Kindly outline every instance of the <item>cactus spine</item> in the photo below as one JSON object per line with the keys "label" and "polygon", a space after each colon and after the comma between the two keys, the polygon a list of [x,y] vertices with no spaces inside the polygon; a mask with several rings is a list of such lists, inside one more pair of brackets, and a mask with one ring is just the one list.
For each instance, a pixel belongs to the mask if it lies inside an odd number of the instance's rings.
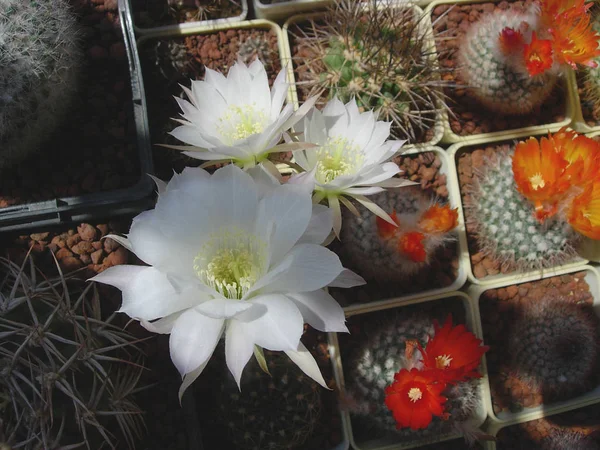
{"label": "cactus spine", "polygon": [[503,54],[499,37],[503,29],[507,27],[518,30],[524,21],[534,29],[537,22],[536,14],[532,12],[522,12],[510,11],[499,11],[487,15],[471,25],[458,51],[458,59],[461,80],[478,100],[489,109],[502,114],[527,114],[543,103],[552,91],[557,80],[556,74],[549,72],[534,76],[529,75],[519,58]]}
{"label": "cactus spine", "polygon": [[70,102],[76,94],[76,83],[81,54],[78,46],[76,22],[65,0],[39,0],[33,1],[3,0],[0,18],[0,102],[0,168],[22,159],[35,150],[56,127],[67,112]]}
{"label": "cactus spine", "polygon": [[534,218],[534,206],[517,191],[512,172],[512,153],[506,145],[497,155],[487,160],[484,171],[476,174],[475,183],[468,189],[469,199],[465,204],[467,223],[473,227],[478,245],[482,252],[496,260],[505,268],[513,270],[530,270],[555,266],[562,264],[576,256],[576,246],[580,237],[567,222],[552,218],[541,224]]}

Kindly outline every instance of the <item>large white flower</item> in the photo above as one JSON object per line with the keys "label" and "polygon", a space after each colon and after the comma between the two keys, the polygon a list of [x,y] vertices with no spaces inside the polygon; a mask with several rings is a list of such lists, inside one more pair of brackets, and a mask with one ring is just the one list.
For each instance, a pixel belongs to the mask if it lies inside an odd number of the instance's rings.
{"label": "large white flower", "polygon": [[227,76],[206,67],[205,81],[192,81],[190,89],[184,88],[189,101],[175,97],[182,111],[183,120],[178,120],[182,125],[174,129],[171,133],[175,138],[191,146],[168,146],[185,151],[186,155],[198,159],[216,161],[233,161],[240,166],[248,168],[266,160],[270,153],[288,151],[299,146],[287,144],[277,145],[281,140],[284,132],[290,129],[310,108],[316,99],[310,99],[295,113],[290,103],[282,109],[288,90],[285,69],[281,69],[270,91],[267,73],[262,63],[258,59],[249,66],[239,62],[232,66]]}
{"label": "large white flower", "polygon": [[293,152],[295,161],[305,172],[295,176],[292,181],[296,183],[315,183],[315,201],[327,200],[334,213],[334,230],[338,236],[341,222],[340,200],[352,210],[354,208],[344,196],[352,197],[375,213],[389,222],[395,224],[386,212],[370,201],[365,196],[381,192],[388,187],[398,187],[412,183],[406,180],[392,177],[402,171],[394,162],[385,162],[396,154],[405,141],[388,141],[391,123],[377,120],[375,114],[371,111],[361,113],[354,99],[345,105],[335,97],[327,103],[322,112],[313,108],[298,126],[303,132],[300,139],[317,147]]}
{"label": "large white flower", "polygon": [[197,378],[209,360],[220,338],[224,333],[227,365],[239,384],[243,368],[255,351],[262,354],[262,348],[285,352],[304,372],[323,385],[324,381],[313,358],[300,341],[304,322],[322,331],[346,331],[344,315],[338,303],[321,288],[328,286],[349,287],[365,283],[362,278],[343,267],[335,254],[321,245],[331,231],[332,220],[327,207],[312,204],[309,190],[305,186],[281,185],[259,166],[247,173],[232,164],[210,175],[202,169],[187,168],[168,183],[158,183],[159,198],[154,210],[146,211],[135,218],[127,238],[115,237],[149,266],[124,265],[110,268],[92,279],[115,286],[124,292],[121,311],[138,320],[150,331],[170,334],[170,351],[172,360],[184,378],[180,394]]}

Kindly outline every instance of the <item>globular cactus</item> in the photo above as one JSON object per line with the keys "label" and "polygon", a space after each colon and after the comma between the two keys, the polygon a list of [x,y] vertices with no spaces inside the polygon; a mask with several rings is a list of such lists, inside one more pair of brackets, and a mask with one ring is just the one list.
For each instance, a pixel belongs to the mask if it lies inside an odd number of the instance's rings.
{"label": "globular cactus", "polygon": [[[582,68],[583,76],[583,95],[582,100],[591,105],[592,109],[592,113],[595,118],[600,119],[600,57],[596,57],[593,61],[598,65],[595,67],[585,66]],[[595,1],[592,8],[593,16],[593,27],[596,32],[600,32],[600,5]]]}
{"label": "globular cactus", "polygon": [[527,114],[543,103],[552,91],[557,80],[557,74],[549,71],[533,76],[528,73],[522,59],[515,55],[507,54],[503,51],[500,36],[505,28],[519,30],[524,22],[535,29],[538,19],[534,11],[520,12],[508,10],[490,13],[471,25],[458,48],[458,60],[461,82],[467,86],[478,101],[491,110],[503,114]]}
{"label": "globular cactus", "polygon": [[503,269],[524,271],[544,268],[563,264],[576,256],[576,247],[580,237],[567,222],[555,217],[548,219],[541,223],[534,217],[534,205],[518,193],[512,172],[512,151],[505,145],[494,157],[488,158],[483,171],[476,174],[475,183],[467,189],[468,199],[465,203],[466,221],[473,228],[478,246],[483,254],[491,257],[502,265]]}
{"label": "globular cactus", "polygon": [[227,437],[239,450],[290,450],[300,447],[309,437],[320,418],[321,408],[320,386],[308,377],[285,355],[268,351],[266,357],[269,374],[263,372],[256,361],[251,362],[244,372],[241,391],[229,373],[223,377],[218,400],[220,420],[227,426],[228,432]]}
{"label": "globular cactus", "polygon": [[600,450],[600,445],[596,436],[590,435],[578,431],[567,429],[561,429],[557,430],[552,430],[551,433],[540,441],[540,448],[544,450]]}
{"label": "globular cactus", "polygon": [[423,348],[434,333],[432,318],[428,315],[416,313],[408,314],[404,313],[387,320],[371,333],[363,345],[352,350],[352,357],[347,358],[350,362],[346,384],[347,403],[354,416],[375,429],[380,433],[393,434],[407,440],[423,438],[447,433],[455,429],[460,429],[472,415],[481,401],[478,392],[479,380],[475,379],[447,386],[442,395],[447,397],[446,410],[450,415],[446,421],[436,417],[426,429],[412,430],[408,428],[397,429],[397,423],[385,402],[385,388],[394,382],[394,374],[405,368],[409,369],[419,365],[420,352],[415,349],[413,355],[406,357],[407,342],[412,347],[417,340]]}
{"label": "globular cactus", "polygon": [[38,148],[53,130],[60,124],[76,94],[81,55],[78,43],[76,22],[65,0],[39,0],[33,1],[3,0],[1,7],[0,26],[0,168],[19,161]]}
{"label": "globular cactus", "polygon": [[260,36],[256,37],[251,36],[243,41],[240,45],[238,51],[238,59],[248,65],[257,59],[261,61],[266,67],[272,67],[274,58],[278,56],[276,52],[271,47],[270,43],[265,38]]}
{"label": "globular cactus", "polygon": [[[389,228],[367,209],[360,208],[358,217],[347,211],[343,212],[343,226],[340,237],[341,245],[340,254],[347,265],[351,266],[366,279],[384,283],[407,277],[427,267],[438,248],[456,239],[450,230],[443,232],[431,232],[424,229],[422,219],[426,213],[433,211],[432,207],[444,205],[441,201],[431,198],[418,187],[403,187],[399,189],[389,189],[384,192],[368,197],[377,205],[397,219],[398,228],[393,227]],[[447,211],[449,207],[445,206],[442,210]]]}
{"label": "globular cactus", "polygon": [[396,139],[407,139],[414,143],[435,122],[436,112],[445,107],[440,70],[433,58],[426,31],[423,16],[412,7],[391,7],[381,0],[371,0],[360,2],[353,0],[342,0],[334,3],[330,10],[315,22],[299,31],[298,40],[301,52],[297,62],[298,88],[309,96],[320,94],[324,91],[327,98],[337,97],[345,103],[355,98],[359,108],[377,111],[380,119],[392,122],[391,136]]}
{"label": "globular cactus", "polygon": [[0,421],[11,446],[36,450],[84,447],[89,449],[104,448],[135,448],[136,439],[142,435],[144,426],[140,410],[133,399],[143,368],[143,356],[133,337],[112,323],[115,316],[101,313],[101,301],[95,286],[68,276],[48,278],[35,267],[31,255],[27,257],[22,267],[4,258],[0,259],[0,378]]}
{"label": "globular cactus", "polygon": [[563,400],[584,393],[594,387],[594,376],[598,369],[600,345],[599,336],[599,320],[591,306],[586,304],[577,304],[566,298],[550,297],[527,302],[523,312],[514,325],[508,343],[512,357],[511,367],[517,376],[528,383],[544,396],[544,401]]}

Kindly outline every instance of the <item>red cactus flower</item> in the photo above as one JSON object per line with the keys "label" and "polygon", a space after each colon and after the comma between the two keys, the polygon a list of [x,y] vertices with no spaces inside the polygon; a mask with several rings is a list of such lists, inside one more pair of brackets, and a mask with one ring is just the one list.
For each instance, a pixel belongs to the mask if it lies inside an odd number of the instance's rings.
{"label": "red cactus flower", "polygon": [[454,383],[481,376],[477,370],[483,354],[488,350],[490,346],[482,346],[482,341],[466,329],[464,325],[453,326],[451,314],[441,328],[436,320],[434,324],[435,334],[426,345],[425,349],[420,349],[423,356],[423,364],[426,369],[438,370],[442,373],[439,376],[448,383]]}
{"label": "red cactus flower", "polygon": [[594,240],[600,240],[600,180],[598,177],[587,186],[583,193],[576,197],[572,203],[568,215],[568,223],[578,232]]}
{"label": "red cactus flower", "polygon": [[501,51],[505,54],[512,54],[520,51],[523,47],[525,43],[523,34],[519,31],[509,27],[505,27],[500,33],[499,39]]}
{"label": "red cactus flower", "polygon": [[434,204],[425,211],[418,222],[418,227],[423,233],[432,234],[441,234],[450,231],[458,225],[458,208],[451,209],[449,205],[442,206]]}
{"label": "red cactus flower", "polygon": [[395,235],[398,230],[399,222],[395,211],[394,210],[390,216],[396,224],[396,226],[383,219],[376,215],[376,222],[378,234],[382,239],[387,240],[391,238]]}
{"label": "red cactus flower", "polygon": [[600,35],[593,29],[590,18],[585,9],[578,6],[569,9],[557,15],[550,28],[550,32],[552,37],[552,50],[556,61],[560,64],[567,64],[576,69],[578,64],[597,67],[596,63],[593,59],[600,55],[600,50],[598,47],[598,42]]}
{"label": "red cactus flower", "polygon": [[398,241],[398,248],[400,252],[406,254],[413,262],[424,262],[427,256],[423,242],[425,238],[425,235],[419,232],[409,232],[402,235]]}
{"label": "red cactus flower", "polygon": [[536,33],[533,31],[531,42],[525,45],[523,52],[525,63],[528,73],[532,76],[544,73],[544,72],[552,67],[553,61],[553,54],[552,41],[543,39],[538,39]]}
{"label": "red cactus flower", "polygon": [[395,374],[393,383],[385,389],[385,404],[392,412],[397,424],[397,428],[409,427],[414,430],[426,428],[431,422],[434,416],[445,417],[444,403],[448,400],[440,394],[446,388],[446,384],[436,379],[432,371],[420,371],[414,368],[409,371],[406,368]]}

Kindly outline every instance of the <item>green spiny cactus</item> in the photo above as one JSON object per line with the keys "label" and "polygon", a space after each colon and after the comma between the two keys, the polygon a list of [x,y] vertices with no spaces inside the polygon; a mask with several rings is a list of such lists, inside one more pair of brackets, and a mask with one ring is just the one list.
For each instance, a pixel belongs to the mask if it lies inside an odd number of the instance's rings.
{"label": "green spiny cactus", "polygon": [[221,385],[219,401],[220,415],[229,430],[228,438],[234,443],[237,450],[289,450],[300,447],[311,434],[320,417],[321,408],[320,387],[297,368],[286,355],[268,352],[266,356],[268,368],[270,375],[263,372],[255,360],[244,370],[241,392],[229,372]]}
{"label": "green spiny cactus", "polygon": [[277,53],[272,49],[270,43],[263,37],[254,37],[250,36],[241,43],[238,50],[238,56],[241,61],[248,65],[258,58],[267,68],[273,66],[273,58],[277,57]]}
{"label": "green spiny cactus", "polygon": [[360,2],[353,0],[340,0],[316,22],[310,22],[310,26],[300,30],[297,39],[302,50],[308,53],[300,55],[297,62],[299,76],[298,87],[310,96],[320,94],[324,89],[326,98],[338,97],[345,102],[355,98],[359,107],[378,112],[380,119],[392,122],[392,136],[397,139],[408,139],[413,142],[434,123],[436,112],[445,106],[440,71],[433,57],[423,22],[425,16],[410,7],[391,7],[380,0],[371,0]]}
{"label": "green spiny cactus", "polygon": [[563,264],[577,255],[576,247],[580,237],[568,223],[557,218],[548,219],[542,225],[534,216],[534,206],[517,191],[512,172],[512,152],[508,146],[504,146],[493,158],[488,158],[483,171],[476,174],[475,182],[467,191],[468,199],[465,203],[467,223],[473,227],[478,245],[484,255],[489,256],[500,263],[505,269],[523,271],[550,267]]}
{"label": "green spiny cactus", "polygon": [[144,426],[140,411],[132,398],[141,375],[143,359],[133,337],[111,323],[116,314],[107,317],[101,311],[101,301],[95,286],[70,276],[46,277],[34,265],[32,258],[29,254],[21,267],[6,259],[0,257],[0,400],[0,419],[5,430],[10,430],[8,445],[34,450],[84,447],[89,449],[110,448],[134,448],[136,439],[142,435]]}
{"label": "green spiny cactus", "polygon": [[[393,383],[395,373],[404,368],[419,366],[415,361],[406,359],[405,353],[407,341],[418,341],[424,348],[429,338],[434,332],[432,317],[419,313],[407,314],[403,313],[389,319],[370,334],[364,345],[352,350],[353,356],[350,360],[349,375],[346,380],[346,392],[351,411],[356,417],[383,433],[392,433],[406,440],[418,439],[448,433],[454,429],[461,429],[474,412],[481,401],[478,391],[478,380],[472,380],[448,387],[442,394],[448,398],[446,405],[447,410],[450,414],[449,419],[445,421],[435,417],[429,427],[422,430],[396,429],[396,421],[385,404],[385,387]],[[421,355],[416,350],[413,359]]]}
{"label": "green spiny cactus", "polygon": [[[340,255],[346,264],[352,267],[366,279],[383,283],[407,277],[428,266],[432,257],[438,248],[455,239],[452,233],[441,235],[427,235],[423,241],[426,258],[423,262],[415,262],[397,247],[398,239],[385,240],[379,236],[376,216],[365,208],[358,208],[359,217],[346,210],[343,211],[343,226],[340,237],[341,244]],[[430,198],[419,186],[396,189],[389,189],[384,192],[370,196],[371,200],[389,214],[396,213],[399,224],[399,230],[410,232],[417,230],[417,224],[420,217],[433,203],[441,203]]]}
{"label": "green spiny cactus", "polygon": [[524,21],[534,27],[537,22],[535,11],[526,12],[506,11],[499,10],[483,17],[471,25],[458,49],[458,59],[461,80],[471,91],[478,101],[491,110],[503,114],[527,114],[543,103],[552,91],[557,80],[557,76],[552,71],[531,77],[518,57],[505,55],[500,47],[500,36],[503,29],[507,27],[518,30]]}
{"label": "green spiny cactus", "polygon": [[81,55],[78,43],[76,22],[65,0],[37,0],[33,1],[3,0],[1,7],[0,26],[0,167],[16,162],[35,150],[60,122],[76,94],[76,84]]}
{"label": "green spiny cactus", "polygon": [[540,444],[540,448],[544,450],[596,450],[600,449],[600,445],[597,440],[597,437],[573,430],[565,429],[553,430],[550,435],[541,440]]}
{"label": "green spiny cactus", "polygon": [[515,324],[508,343],[512,357],[511,366],[517,376],[531,384],[533,388],[542,392],[545,401],[563,400],[588,391],[594,386],[593,378],[598,368],[600,347],[599,340],[599,320],[591,306],[586,304],[577,304],[566,298],[549,297],[528,302],[521,316]]}

